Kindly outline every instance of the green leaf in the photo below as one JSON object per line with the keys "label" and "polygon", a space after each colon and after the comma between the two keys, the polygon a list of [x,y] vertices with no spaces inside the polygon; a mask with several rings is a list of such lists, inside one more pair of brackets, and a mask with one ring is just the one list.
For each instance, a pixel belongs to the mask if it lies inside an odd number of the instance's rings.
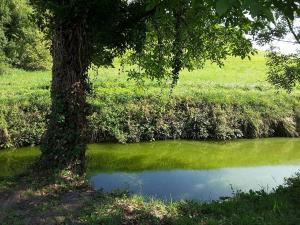
{"label": "green leaf", "polygon": [[231,3],[230,5],[230,0],[218,0],[216,4],[216,9],[217,13],[221,15],[225,14],[230,7]]}
{"label": "green leaf", "polygon": [[274,15],[273,14],[271,10],[269,9],[265,9],[264,12],[265,17],[270,21],[274,23],[275,23]]}
{"label": "green leaf", "polygon": [[146,11],[150,11],[154,9],[158,3],[158,0],[149,0],[146,6]]}
{"label": "green leaf", "polygon": [[242,3],[244,9],[250,9],[251,5],[251,2],[252,4],[253,0],[243,0]]}
{"label": "green leaf", "polygon": [[258,16],[259,15],[261,10],[260,5],[255,2],[253,2],[250,6],[250,13],[254,16]]}

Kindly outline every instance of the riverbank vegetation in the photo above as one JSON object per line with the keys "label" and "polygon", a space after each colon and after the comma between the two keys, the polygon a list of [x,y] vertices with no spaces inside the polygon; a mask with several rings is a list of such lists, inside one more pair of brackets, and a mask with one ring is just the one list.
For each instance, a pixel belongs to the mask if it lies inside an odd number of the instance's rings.
{"label": "riverbank vegetation", "polygon": [[243,193],[236,193],[235,197],[210,203],[203,203],[190,201],[168,202],[162,202],[158,200],[144,199],[138,196],[128,196],[127,192],[117,191],[109,194],[99,191],[93,191],[84,180],[67,172],[62,172],[58,175],[47,179],[41,179],[26,177],[0,179],[0,222],[4,225],[12,224],[16,225],[39,224],[86,224],[90,225],[95,224],[115,225],[126,224],[152,224],[163,225],[172,224],[184,225],[188,224],[227,225],[295,225],[300,223],[300,203],[298,197],[300,193],[300,174],[288,179],[285,184],[279,187],[271,193],[267,193],[263,190],[255,192]]}
{"label": "riverbank vegetation", "polygon": [[[266,80],[266,69],[264,53],[262,52],[252,57],[251,61],[234,58],[228,58],[223,69],[208,63],[204,69],[191,72],[186,71],[182,72],[179,82],[170,97],[169,81],[154,82],[146,80],[143,84],[128,79],[126,72],[129,68],[120,66],[119,60],[115,64],[115,68],[111,68],[96,70],[90,70],[89,74],[93,84],[93,91],[88,100],[91,105],[91,112],[89,118],[88,135],[90,143],[99,142],[134,142],[173,139],[184,139],[205,140],[209,139],[222,140],[241,138],[253,138],[278,136],[283,137],[293,137],[299,135],[300,113],[300,92],[298,88],[291,93],[272,87]],[[40,144],[50,110],[50,85],[51,77],[49,71],[41,72],[27,72],[22,70],[12,69],[9,74],[0,77],[0,148],[28,146]]]}

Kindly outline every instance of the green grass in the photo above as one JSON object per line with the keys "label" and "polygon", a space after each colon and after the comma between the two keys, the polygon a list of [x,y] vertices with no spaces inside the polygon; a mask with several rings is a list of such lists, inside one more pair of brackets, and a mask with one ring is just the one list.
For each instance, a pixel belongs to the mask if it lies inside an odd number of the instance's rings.
{"label": "green grass", "polygon": [[[266,82],[266,70],[265,59],[263,53],[259,53],[258,55],[253,56],[251,60],[230,57],[225,62],[225,67],[220,68],[214,64],[207,63],[204,69],[192,71],[182,71],[180,75],[180,79],[175,91],[175,95],[187,90],[187,87],[199,87],[199,89],[229,89],[234,92],[233,88],[247,91],[250,90],[262,91],[259,89],[268,90],[273,88]],[[14,93],[18,94],[22,90],[30,92],[40,90],[41,92],[49,87],[51,79],[51,71],[39,72],[31,72],[14,69],[7,75],[0,76],[1,95]],[[105,90],[106,88],[127,89],[135,88],[137,91],[139,89],[134,81],[128,81],[126,73],[127,67],[123,72],[118,70],[120,69],[117,62],[115,68],[103,68],[98,71],[98,75],[95,75],[95,70],[90,71],[92,81],[97,89]],[[148,81],[146,85],[147,92],[150,92],[149,87],[153,88],[153,90],[164,87],[164,85],[160,86],[153,82]]]}
{"label": "green grass", "polygon": [[[241,98],[245,98],[244,92],[249,92],[250,95],[257,95],[261,97],[259,93],[263,90],[269,92],[266,94],[275,93],[271,86],[266,81],[266,70],[265,59],[263,53],[259,53],[250,60],[246,59],[242,60],[239,58],[234,58],[232,57],[226,60],[224,67],[220,68],[214,64],[207,63],[204,69],[200,70],[190,71],[185,70],[181,72],[179,82],[174,91],[174,96],[180,96],[201,98],[197,100],[219,101],[223,102],[224,98],[220,96],[227,96],[235,101],[240,101],[240,99],[234,99],[236,94]],[[124,94],[133,93],[143,95],[149,95],[154,93],[166,96],[169,94],[169,90],[168,81],[164,82],[160,85],[155,82],[146,81],[145,85],[141,87],[137,85],[134,81],[128,81],[126,75],[126,67],[124,72],[120,72],[117,65],[116,68],[110,69],[101,69],[98,76],[94,76],[95,73],[91,73],[94,86],[98,93],[113,94],[113,93]]]}
{"label": "green grass", "polygon": [[[213,64],[207,63],[204,69],[192,71],[182,71],[179,82],[174,91],[174,97],[184,97],[206,102],[217,103],[240,104],[245,105],[254,103],[263,105],[282,104],[284,108],[289,104],[299,100],[300,93],[298,89],[291,94],[288,94],[281,90],[275,90],[266,80],[266,68],[264,55],[261,51],[258,55],[253,56],[251,60],[230,57],[225,62],[225,66],[221,68]],[[143,86],[138,85],[134,80],[128,80],[126,73],[127,68],[122,72],[117,62],[115,68],[105,68],[99,69],[97,76],[95,70],[90,70],[90,77],[97,95],[108,95],[112,97],[125,95],[128,98],[135,98],[141,96],[162,96],[167,98],[170,90],[166,82],[161,83],[146,81]],[[49,101],[49,90],[51,79],[51,71],[39,72],[28,72],[14,69],[7,75],[0,76],[0,103],[15,103],[28,100],[37,96],[44,101]]]}
{"label": "green grass", "polygon": [[222,84],[226,83],[253,84],[265,83],[266,77],[266,73],[267,69],[265,64],[266,60],[263,53],[259,53],[253,57],[249,61],[248,59],[242,60],[238,58],[231,57],[226,60],[224,67],[219,67],[213,64],[208,63],[204,69],[204,70],[188,72],[189,71],[184,71],[181,76],[181,80],[179,84],[183,84],[191,80],[200,82],[207,81],[212,81],[216,83]]}

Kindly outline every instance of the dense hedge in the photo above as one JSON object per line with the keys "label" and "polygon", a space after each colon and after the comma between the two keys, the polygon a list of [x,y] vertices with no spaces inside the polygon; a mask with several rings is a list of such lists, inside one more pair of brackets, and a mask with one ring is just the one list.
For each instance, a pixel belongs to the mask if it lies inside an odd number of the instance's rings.
{"label": "dense hedge", "polygon": [[[175,97],[170,100],[160,98],[154,95],[148,96],[135,96],[130,98],[119,95],[113,99],[111,96],[99,95],[90,100],[92,108],[89,118],[89,128],[88,135],[91,143],[95,143],[111,141],[116,142],[136,142],[153,140],[176,139],[182,139],[205,140],[209,139],[220,140],[226,140],[240,138],[247,138],[270,137],[276,136],[281,137],[294,137],[300,135],[300,113],[297,106],[278,111],[275,106],[272,109],[265,106],[253,105],[239,105],[220,103],[214,103],[200,102],[182,97]],[[46,119],[49,112],[49,101],[44,101],[38,98],[32,98],[22,103],[8,102],[1,106],[0,111],[0,148],[17,147],[40,144],[41,138],[45,129]]]}

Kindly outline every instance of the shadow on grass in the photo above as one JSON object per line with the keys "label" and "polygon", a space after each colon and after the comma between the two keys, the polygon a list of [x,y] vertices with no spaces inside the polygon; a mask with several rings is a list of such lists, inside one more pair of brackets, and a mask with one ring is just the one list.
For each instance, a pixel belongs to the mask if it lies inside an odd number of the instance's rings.
{"label": "shadow on grass", "polygon": [[244,193],[239,193],[233,198],[221,202],[203,203],[188,201],[184,201],[169,203],[165,203],[158,200],[146,200],[138,196],[130,196],[123,192],[104,193],[104,192],[92,190],[86,180],[79,177],[75,177],[66,172],[54,177],[40,178],[33,178],[33,176],[13,178],[0,178],[0,225],[47,224],[53,224],[124,225],[128,224],[137,225],[167,225],[171,224],[194,225],[289,225],[300,225],[300,175],[287,179],[286,184],[280,187],[270,194],[263,191]]}

